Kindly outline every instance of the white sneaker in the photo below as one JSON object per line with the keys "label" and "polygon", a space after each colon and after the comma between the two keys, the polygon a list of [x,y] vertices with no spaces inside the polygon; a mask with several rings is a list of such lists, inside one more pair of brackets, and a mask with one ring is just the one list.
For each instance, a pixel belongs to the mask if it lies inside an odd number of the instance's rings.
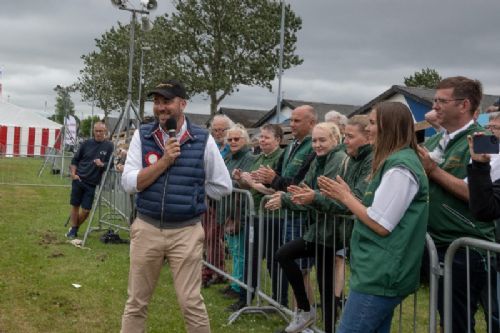
{"label": "white sneaker", "polygon": [[306,312],[300,309],[297,309],[289,325],[286,327],[285,332],[290,333],[298,333],[302,331],[306,328],[312,325],[315,321],[315,309],[311,307],[310,311]]}

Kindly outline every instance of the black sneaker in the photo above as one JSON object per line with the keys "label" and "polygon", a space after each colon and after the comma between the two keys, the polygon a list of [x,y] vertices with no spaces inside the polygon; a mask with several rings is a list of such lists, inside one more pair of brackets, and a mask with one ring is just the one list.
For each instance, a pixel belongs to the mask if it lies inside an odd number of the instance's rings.
{"label": "black sneaker", "polygon": [[230,290],[231,288],[232,290],[231,286],[227,285],[229,286],[227,286],[223,288],[218,290],[219,293],[224,294]]}
{"label": "black sneaker", "polygon": [[240,298],[240,296],[239,292],[237,292],[232,289],[231,289],[224,294],[224,298],[231,299],[231,298],[238,299]]}
{"label": "black sneaker", "polygon": [[222,284],[226,283],[228,281],[222,276],[214,276],[216,277],[212,277],[208,282],[209,285]]}
{"label": "black sneaker", "polygon": [[237,302],[229,306],[225,309],[225,311],[230,312],[235,312],[245,307],[246,306],[246,302],[239,300]]}
{"label": "black sneaker", "polygon": [[229,284],[228,286],[224,288],[219,290],[219,291],[223,296],[225,298],[234,298],[238,299],[239,297],[239,293],[233,290]]}
{"label": "black sneaker", "polygon": [[77,238],[77,231],[75,229],[71,228],[70,228],[68,232],[65,235],[65,237],[69,239],[73,239]]}

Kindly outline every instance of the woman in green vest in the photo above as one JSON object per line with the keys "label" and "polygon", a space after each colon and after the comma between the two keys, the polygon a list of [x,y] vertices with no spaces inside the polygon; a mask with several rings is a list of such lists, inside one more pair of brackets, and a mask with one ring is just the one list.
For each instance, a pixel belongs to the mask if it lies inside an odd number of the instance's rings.
{"label": "woman in green vest", "polygon": [[315,322],[315,310],[310,304],[303,279],[303,275],[296,259],[315,257],[317,268],[318,283],[321,296],[322,311],[325,325],[325,333],[332,333],[334,320],[331,315],[333,311],[333,278],[334,274],[333,265],[335,252],[333,239],[334,233],[331,223],[325,220],[322,215],[318,215],[315,205],[322,206],[321,202],[325,200],[324,196],[320,194],[317,184],[318,176],[323,175],[333,178],[340,174],[347,156],[340,145],[340,131],[334,123],[324,122],[316,125],[312,132],[312,147],[317,157],[312,162],[303,182],[298,186],[294,185],[288,186],[288,193],[277,192],[265,207],[269,209],[276,209],[282,207],[305,212],[302,216],[309,216],[310,225],[302,237],[290,241],[282,246],[276,253],[275,257],[292,287],[297,303],[297,309],[293,319],[285,330],[287,332],[300,332]]}
{"label": "woman in green vest", "polygon": [[[233,193],[232,197],[227,197],[221,203],[218,208],[218,221],[225,224],[225,237],[231,257],[233,262],[231,275],[237,280],[243,281],[244,255],[244,241],[245,239],[243,225],[245,221],[245,196]],[[226,142],[228,143],[230,151],[225,160],[226,166],[233,179],[235,172],[248,171],[253,163],[255,157],[252,153],[249,146],[250,142],[248,133],[244,126],[240,124],[236,124],[226,132]],[[231,282],[229,289],[225,289],[225,294],[239,298],[240,287],[237,283]],[[233,181],[234,187],[238,187],[237,183]],[[230,292],[232,289],[235,293]]]}
{"label": "woman in green vest", "polygon": [[[258,137],[260,152],[256,157],[252,165],[248,171],[234,170],[232,179],[236,180],[241,188],[250,190],[254,203],[255,212],[253,228],[253,232],[250,232],[249,223],[245,224],[245,256],[244,273],[243,275],[245,283],[255,289],[258,283],[258,268],[259,262],[258,258],[259,242],[259,211],[261,202],[264,196],[275,192],[275,190],[255,181],[252,176],[252,172],[259,169],[259,167],[264,166],[274,169],[278,163],[283,150],[280,146],[283,136],[283,132],[279,124],[266,124],[261,127]],[[262,247],[266,250],[265,256],[268,270],[271,277],[277,277],[271,273],[278,271],[277,263],[273,266],[272,256],[266,254],[274,247],[270,244],[266,244]],[[239,301],[232,305],[232,310],[236,311],[246,306],[247,291],[241,287]],[[268,230],[263,231],[269,235],[264,242],[274,243],[278,244],[278,239],[271,240],[269,237],[273,236],[278,236],[279,232],[273,232],[271,223]],[[274,299],[278,301],[277,292],[277,282],[273,282],[274,290],[273,295]],[[252,266],[252,273],[251,282],[247,280],[249,264]],[[250,253],[250,241],[254,243],[252,253]],[[252,299],[256,295],[252,292]],[[253,234],[253,239],[248,238]],[[288,285],[286,285],[286,293]]]}
{"label": "woman in green vest", "polygon": [[389,333],[394,309],[408,295],[416,291],[419,285],[419,274],[424,248],[428,214],[428,181],[418,155],[412,114],[406,106],[398,102],[382,102],[374,107],[370,115],[369,131],[371,140],[374,144],[374,156],[371,179],[361,203],[353,194],[342,178],[338,177],[322,187],[322,193],[344,204],[357,217],[351,239],[351,269],[350,292],[339,326],[338,332],[343,333],[363,332]]}

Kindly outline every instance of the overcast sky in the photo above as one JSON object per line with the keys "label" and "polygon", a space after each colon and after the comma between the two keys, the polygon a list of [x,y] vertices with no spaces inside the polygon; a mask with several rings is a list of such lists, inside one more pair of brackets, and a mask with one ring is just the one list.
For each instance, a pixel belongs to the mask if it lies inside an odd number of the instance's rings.
{"label": "overcast sky", "polygon": [[[500,96],[500,0],[286,0],[303,20],[303,26],[298,35],[297,53],[305,60],[302,65],[285,72],[282,83],[284,98],[358,105],[364,104],[395,84],[403,84],[403,78],[425,67],[435,68],[443,76],[463,75],[478,79],[482,82],[486,93]],[[95,45],[94,39],[99,37],[119,21],[129,23],[130,13],[115,9],[108,0],[0,0],[0,66],[2,70],[3,98],[22,107],[53,113],[55,101],[54,87],[59,84],[65,86],[75,82],[82,67],[81,55],[91,52]],[[277,80],[272,93],[260,88],[244,87],[222,102],[222,106],[270,110],[276,102]],[[209,112],[208,100],[198,95],[187,105],[191,112]],[[74,94],[77,116],[90,113],[90,106]],[[171,0],[159,0],[159,5],[153,16],[172,11]],[[130,0],[136,7],[140,0]]]}

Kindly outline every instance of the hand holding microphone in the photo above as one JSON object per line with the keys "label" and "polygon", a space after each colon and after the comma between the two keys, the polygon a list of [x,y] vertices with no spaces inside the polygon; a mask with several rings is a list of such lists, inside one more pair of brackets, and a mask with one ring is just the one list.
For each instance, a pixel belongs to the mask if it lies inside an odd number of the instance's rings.
{"label": "hand holding microphone", "polygon": [[166,127],[169,138],[165,145],[164,149],[164,153],[161,159],[162,160],[166,161],[168,167],[174,163],[176,158],[180,155],[180,145],[175,136],[176,132],[177,124],[175,118],[169,118],[166,123]]}
{"label": "hand holding microphone", "polygon": [[168,118],[165,125],[169,138],[174,138],[175,140],[176,134],[177,124],[176,119],[175,119],[171,117],[169,118]]}

